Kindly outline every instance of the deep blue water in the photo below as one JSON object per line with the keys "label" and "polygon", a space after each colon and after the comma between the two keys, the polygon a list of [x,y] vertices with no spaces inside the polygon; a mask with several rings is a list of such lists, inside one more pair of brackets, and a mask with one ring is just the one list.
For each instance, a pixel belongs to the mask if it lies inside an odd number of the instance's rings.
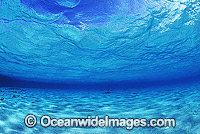
{"label": "deep blue water", "polygon": [[[200,130],[199,116],[200,102],[199,88],[200,74],[200,0],[84,0],[0,0],[0,78],[1,96],[6,99],[1,99],[1,105],[0,114],[4,113],[0,120],[0,133],[37,133],[44,130],[42,128],[34,129],[24,129],[23,118],[31,112],[39,113],[38,108],[44,109],[43,114],[51,114],[55,113],[63,115],[64,110],[60,107],[67,107],[66,100],[62,95],[71,96],[72,99],[70,105],[75,112],[71,116],[79,115],[82,117],[88,114],[110,114],[127,116],[122,114],[130,112],[134,113],[134,109],[143,111],[141,107],[155,111],[151,114],[147,111],[133,116],[143,117],[148,114],[151,117],[158,117],[163,113],[162,117],[170,116],[177,117],[178,121],[178,125],[176,129],[171,129],[166,131],[162,129],[140,129],[133,131],[136,133],[173,133],[182,134],[186,133],[199,134]],[[112,129],[92,131],[90,133],[129,133],[129,131]],[[21,120],[16,126],[9,118],[10,113],[15,114],[15,109],[19,109],[18,115]],[[40,104],[33,106],[33,111],[31,111],[29,105],[31,96],[33,100],[39,100]],[[13,94],[8,87],[19,87],[14,89],[19,99],[16,101],[12,99]],[[46,129],[43,133],[66,133],[61,129],[50,130]],[[82,107],[75,105],[76,99],[80,105],[92,104],[86,111]],[[133,100],[134,96],[126,97],[132,92],[137,92],[139,97]],[[100,105],[101,100],[104,105],[108,100],[109,106],[104,109]],[[87,129],[79,129],[78,133],[88,133]],[[53,109],[46,107],[51,104],[55,106],[58,110]],[[56,105],[53,98],[55,96],[60,103]],[[156,106],[146,107],[152,101]],[[116,98],[121,92],[121,99]],[[94,109],[98,109],[100,111],[95,113]],[[128,108],[129,111],[119,110]],[[173,99],[168,101],[170,95]],[[72,128],[71,133],[76,133]],[[108,97],[114,97],[110,101]],[[87,97],[87,101],[81,102]],[[25,94],[20,91],[26,90]],[[129,110],[128,104],[132,106]],[[111,96],[105,94],[109,92]],[[88,97],[88,93],[93,97]],[[185,111],[185,116],[181,116]],[[134,105],[135,100],[138,103]],[[40,98],[40,91],[42,94]],[[94,111],[87,111],[89,109]],[[159,94],[157,98],[155,96]]]}

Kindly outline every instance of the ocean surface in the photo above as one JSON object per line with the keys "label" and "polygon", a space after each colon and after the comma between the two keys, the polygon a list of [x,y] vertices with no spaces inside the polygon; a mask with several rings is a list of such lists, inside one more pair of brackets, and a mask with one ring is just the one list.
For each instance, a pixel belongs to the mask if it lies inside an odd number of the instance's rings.
{"label": "ocean surface", "polygon": [[[46,134],[57,133],[92,133],[97,133],[120,134],[124,133],[151,134],[200,134],[200,18],[200,0],[194,0],[81,0],[0,0],[0,133],[21,134],[42,133]],[[126,130],[126,128],[64,128],[54,127],[43,128],[39,123],[33,128],[29,128],[25,126],[24,119],[29,114],[33,114],[39,118],[43,115],[50,115],[56,118],[85,118],[89,115],[93,116],[98,115],[102,117],[108,115],[114,118],[176,118],[176,128],[147,128],[135,128],[132,130]]]}

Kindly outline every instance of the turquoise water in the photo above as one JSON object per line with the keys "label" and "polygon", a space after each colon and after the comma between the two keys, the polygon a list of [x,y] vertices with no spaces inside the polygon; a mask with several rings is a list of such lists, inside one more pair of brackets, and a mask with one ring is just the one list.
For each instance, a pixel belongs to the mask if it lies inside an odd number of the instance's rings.
{"label": "turquoise water", "polygon": [[71,81],[92,81],[96,82],[130,80],[168,79],[192,76],[199,74],[199,49],[199,33],[200,29],[199,14],[199,1],[164,1],[113,1],[102,1],[100,2],[88,0],[80,2],[78,6],[72,8],[58,5],[51,0],[47,1],[34,0],[30,1],[26,0],[6,0],[2,0],[0,10],[0,45],[0,66],[1,74],[26,80],[47,81],[58,81],[62,82]]}
{"label": "turquoise water", "polygon": [[[162,87],[129,89],[115,90],[70,90],[72,89],[64,90],[35,89],[19,88],[1,88],[1,97],[4,97],[4,101],[0,101],[1,106],[0,127],[0,133],[19,134],[39,133],[50,134],[60,133],[65,134],[73,133],[96,134],[121,134],[123,133],[128,134],[132,133],[143,134],[199,134],[200,130],[200,112],[199,108],[200,104],[200,84],[189,84],[185,85],[184,84],[177,86]],[[160,128],[159,127],[153,128],[143,128],[139,127],[132,130],[126,130],[126,128],[61,128],[57,127],[55,128],[51,127],[45,128],[38,123],[34,128],[27,128],[24,124],[24,119],[27,114],[34,114],[38,119],[47,114],[53,118],[85,118],[89,115],[93,116],[97,115],[102,119],[106,114],[113,118],[145,118],[149,119],[154,118],[176,118],[176,127]]]}
{"label": "turquoise water", "polygon": [[[0,106],[0,133],[26,133],[43,133],[47,134],[54,133],[111,133],[166,134],[200,134],[200,99],[199,87],[200,73],[200,0],[103,0],[99,1],[95,0],[0,0]],[[38,117],[45,115],[50,115],[57,118],[74,117],[86,118],[89,115],[109,116],[121,118],[175,118],[177,124],[175,128],[136,128],[129,130],[121,128],[43,128],[38,124],[33,128],[26,127],[24,123],[24,119],[27,114],[34,114]]]}

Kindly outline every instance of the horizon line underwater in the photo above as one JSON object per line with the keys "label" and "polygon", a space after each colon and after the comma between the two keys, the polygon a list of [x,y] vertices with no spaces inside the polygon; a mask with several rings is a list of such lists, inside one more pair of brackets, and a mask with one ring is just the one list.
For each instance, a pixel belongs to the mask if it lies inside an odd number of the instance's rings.
{"label": "horizon line underwater", "polygon": [[123,134],[200,134],[200,12],[200,0],[194,0],[71,0],[0,0],[0,134]]}

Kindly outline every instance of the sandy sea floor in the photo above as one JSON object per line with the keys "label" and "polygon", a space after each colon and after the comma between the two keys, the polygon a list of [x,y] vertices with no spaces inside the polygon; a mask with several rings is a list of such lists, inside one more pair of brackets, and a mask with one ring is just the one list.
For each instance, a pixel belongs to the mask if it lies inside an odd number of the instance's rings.
{"label": "sandy sea floor", "polygon": [[[143,88],[133,89],[109,90],[64,90],[16,88],[12,88],[6,87],[0,88],[0,133],[5,134],[28,134],[34,133],[51,134],[62,133],[67,134],[71,133],[78,134],[76,133],[95,134],[105,133],[112,134],[123,134],[121,133],[130,134],[128,133],[144,134],[200,134],[200,84],[188,84],[186,85],[180,85],[165,87],[156,87],[141,89]],[[85,118],[89,115],[93,116],[97,115],[103,118],[107,114],[112,118],[145,118],[149,119],[154,118],[176,118],[176,128],[135,128],[132,130],[126,130],[126,128],[61,128],[57,127],[55,128],[51,127],[45,128],[38,123],[34,128],[29,128],[25,126],[24,119],[27,114],[33,114],[38,118],[45,114],[55,118]]]}

